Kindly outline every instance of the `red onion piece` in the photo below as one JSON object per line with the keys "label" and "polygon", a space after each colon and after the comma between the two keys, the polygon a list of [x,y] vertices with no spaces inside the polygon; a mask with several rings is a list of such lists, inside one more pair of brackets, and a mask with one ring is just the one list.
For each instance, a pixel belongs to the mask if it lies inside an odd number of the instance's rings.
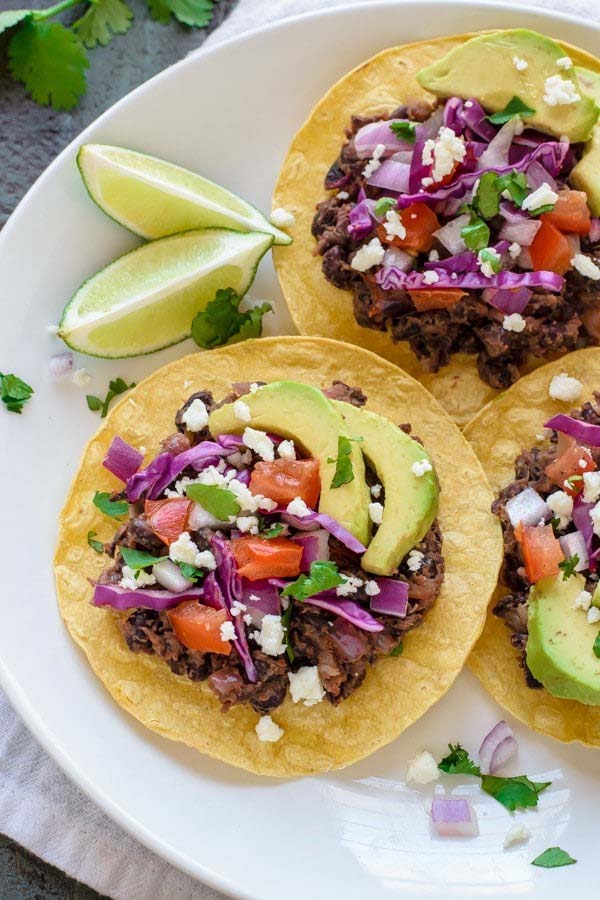
{"label": "red onion piece", "polygon": [[552,517],[552,512],[550,508],[538,493],[532,488],[527,488],[507,501],[505,508],[511,523],[515,528],[521,521],[524,525],[533,526],[538,524],[542,519],[546,521]]}
{"label": "red onion piece", "polygon": [[549,185],[553,191],[556,187],[556,183],[554,179],[538,160],[534,160],[529,166],[527,170],[527,184],[531,191],[533,191],[540,187],[544,183]]}
{"label": "red onion piece", "polygon": [[[353,625],[346,619],[339,617],[334,620],[329,631],[329,635],[332,641],[346,659],[353,660],[358,659],[368,651],[367,643],[364,635]],[[321,664],[327,666],[327,661]],[[339,671],[331,673],[337,675]]]}
{"label": "red onion piece", "polygon": [[274,509],[273,513],[281,512],[281,520],[302,531],[310,531],[320,526],[325,529],[354,553],[361,554],[366,551],[366,547],[346,529],[329,515],[312,511],[307,516],[299,517],[288,513],[279,509]]}
{"label": "red onion piece", "polygon": [[517,243],[524,247],[529,247],[532,243],[541,225],[541,220],[524,218],[511,223],[508,222],[504,225],[499,233],[499,237],[513,243]]}
{"label": "red onion piece", "polygon": [[102,465],[123,482],[127,482],[138,470],[143,461],[143,454],[116,435],[113,439],[109,447],[105,458]]}
{"label": "red onion piece", "polygon": [[415,260],[412,256],[399,248],[391,247],[385,251],[382,263],[385,266],[395,266],[405,273],[413,267]]}
{"label": "red onion piece", "polygon": [[413,155],[414,149],[411,145],[411,150],[401,150],[393,154],[390,159],[397,162],[410,165]]}
{"label": "red onion piece", "polygon": [[424,142],[425,140],[435,138],[443,124],[443,107],[439,106],[434,111],[430,117],[422,123],[418,123],[416,126],[416,140]]}
{"label": "red onion piece", "polygon": [[569,244],[570,248],[571,259],[576,255],[581,252],[580,240],[580,236],[577,234],[566,234],[565,236]]}
{"label": "red onion piece", "polygon": [[596,243],[600,241],[600,218],[596,217],[591,219],[590,230],[588,235],[589,239],[592,244]]}
{"label": "red onion piece", "polygon": [[431,813],[434,826],[439,836],[448,836],[471,837],[479,834],[478,822],[475,812],[468,801],[463,798],[434,796],[432,800],[432,808]]}
{"label": "red onion piece", "polygon": [[329,561],[329,533],[324,529],[319,529],[314,531],[294,536],[293,541],[303,547],[303,554],[300,566],[302,572],[309,572],[312,561]]}
{"label": "red onion piece", "polygon": [[166,559],[152,566],[152,573],[160,585],[169,591],[178,594],[188,590],[193,587],[194,582],[183,575],[181,569],[171,559]]}
{"label": "red onion piece", "polygon": [[[319,528],[319,523],[314,519],[315,514],[314,513],[307,517],[302,518],[282,511],[281,516],[281,521],[300,531],[309,532],[313,531]],[[277,510],[272,511],[277,513]]]}
{"label": "red onion piece", "polygon": [[589,564],[589,559],[586,540],[583,534],[578,530],[558,538],[566,560],[575,555],[580,559],[575,568],[575,572],[581,572],[587,569]]}
{"label": "red onion piece", "polygon": [[204,586],[190,588],[183,592],[176,593],[166,590],[154,590],[145,588],[133,590],[113,584],[97,584],[94,589],[94,593],[92,602],[95,607],[109,606],[115,609],[122,610],[133,608],[143,608],[163,611],[172,608],[187,599],[202,599],[206,605],[214,605],[206,600]]}
{"label": "red onion piece", "polygon": [[370,158],[378,145],[383,144],[386,153],[410,149],[411,145],[407,142],[397,137],[390,127],[394,123],[408,120],[392,119],[365,124],[356,134],[354,141],[355,149],[358,157],[363,159]]}
{"label": "red onion piece", "polygon": [[[466,245],[460,233],[462,229],[469,224],[470,216],[465,213],[450,221],[435,232],[434,236],[448,251],[453,256],[461,253],[466,250]],[[384,258],[384,265],[387,263]]]}
{"label": "red onion piece", "polygon": [[[501,767],[499,763],[500,757],[494,761],[494,754],[501,744],[508,738],[512,738],[514,745],[506,745],[504,750],[501,756],[503,760],[502,765],[505,765],[512,756],[516,753],[517,745],[511,728],[505,721],[501,720],[496,724],[484,738],[479,750],[479,763],[482,774],[493,774]],[[505,749],[510,746],[510,755]],[[497,768],[491,768],[495,762]]]}
{"label": "red onion piece", "polygon": [[531,297],[532,293],[530,289],[524,287],[513,289],[485,289],[482,294],[482,299],[492,306],[509,315],[513,313],[522,313],[526,307]]}
{"label": "red onion piece", "polygon": [[575,499],[573,509],[573,522],[578,532],[582,534],[586,545],[588,560],[588,565],[590,569],[595,570],[595,565],[594,560],[592,544],[594,536],[594,525],[590,515],[590,510],[594,507],[595,503],[584,503],[581,493]]}
{"label": "red onion piece", "polygon": [[547,421],[543,426],[566,434],[573,438],[580,444],[584,444],[590,447],[600,447],[600,426],[577,420],[565,414],[558,414]]}
{"label": "red onion piece", "polygon": [[73,368],[73,354],[70,352],[65,352],[51,357],[49,364],[49,371],[53,379],[60,379],[71,373]]}
{"label": "red onion piece", "polygon": [[513,736],[507,736],[497,746],[492,756],[489,766],[489,774],[495,774],[499,771],[504,768],[517,752],[518,748],[517,742]]}
{"label": "red onion piece", "polygon": [[528,271],[532,271],[534,268],[533,262],[528,247],[523,246],[520,254],[516,261],[518,266],[522,269]]}
{"label": "red onion piece", "polygon": [[395,192],[402,193],[409,190],[410,165],[392,159],[388,159],[367,179],[367,183],[371,186]]}
{"label": "red onion piece", "polygon": [[508,165],[508,155],[512,141],[520,125],[520,121],[517,117],[513,117],[509,121],[505,123],[490,142],[487,148],[478,160],[477,167],[478,171],[489,169],[501,168]]}
{"label": "red onion piece", "polygon": [[407,583],[393,578],[381,578],[374,579],[380,589],[380,593],[370,598],[370,607],[373,612],[404,618],[407,612],[409,587]]}

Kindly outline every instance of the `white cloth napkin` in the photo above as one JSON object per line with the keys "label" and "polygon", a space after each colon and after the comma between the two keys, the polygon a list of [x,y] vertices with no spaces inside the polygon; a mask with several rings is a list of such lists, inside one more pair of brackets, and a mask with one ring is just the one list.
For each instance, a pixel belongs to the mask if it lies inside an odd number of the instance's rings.
{"label": "white cloth napkin", "polygon": [[[0,831],[65,872],[115,900],[222,900],[222,896],[182,873],[156,856],[123,831],[73,785],[29,733],[0,690]],[[275,20],[336,3],[325,3],[321,0],[241,0],[232,14],[211,36],[204,46],[208,46]],[[529,2],[590,18],[600,19],[598,0],[529,0]],[[344,0],[348,5],[358,0]]]}

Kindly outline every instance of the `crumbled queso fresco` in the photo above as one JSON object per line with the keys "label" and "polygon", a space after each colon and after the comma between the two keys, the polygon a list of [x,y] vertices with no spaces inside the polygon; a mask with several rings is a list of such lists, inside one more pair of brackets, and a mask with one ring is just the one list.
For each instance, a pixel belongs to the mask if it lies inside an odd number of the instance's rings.
{"label": "crumbled queso fresco", "polygon": [[561,373],[552,378],[548,389],[549,395],[552,399],[569,402],[578,400],[583,390],[583,383],[576,378],[572,377],[565,373]]}
{"label": "crumbled queso fresco", "polygon": [[596,503],[600,497],[600,472],[596,471],[583,473],[583,483],[584,487],[583,494],[583,503]]}
{"label": "crumbled queso fresco", "polygon": [[229,641],[236,640],[236,635],[234,626],[231,621],[227,620],[221,624],[220,629],[220,634],[221,640],[225,641]]}
{"label": "crumbled queso fresco", "polygon": [[424,165],[432,165],[431,175],[434,182],[439,182],[452,173],[456,164],[462,162],[466,154],[466,149],[463,139],[457,136],[451,127],[442,127],[436,140],[428,139],[425,143],[422,154],[422,161]]}
{"label": "crumbled queso fresco", "polygon": [[291,212],[283,208],[275,208],[271,214],[271,223],[277,227],[282,228],[287,228],[295,226],[295,217]]}
{"label": "crumbled queso fresco", "polygon": [[303,518],[310,515],[311,511],[305,502],[301,497],[297,497],[288,503],[286,510],[288,514]]}
{"label": "crumbled queso fresco", "polygon": [[252,636],[262,649],[265,654],[272,656],[278,656],[284,653],[286,649],[284,628],[282,624],[281,616],[277,615],[267,614],[262,619],[260,631],[253,632]]}
{"label": "crumbled queso fresco", "polygon": [[563,491],[556,491],[548,496],[546,502],[554,514],[559,520],[557,527],[558,530],[565,530],[571,520],[573,509],[573,498]]}
{"label": "crumbled queso fresco", "polygon": [[406,781],[421,784],[427,784],[439,779],[440,773],[436,760],[429,751],[423,751],[419,753],[409,762],[406,774]]}
{"label": "crumbled queso fresco", "polygon": [[374,236],[370,241],[359,248],[351,262],[351,267],[358,271],[364,272],[382,262],[385,252],[380,240]]}
{"label": "crumbled queso fresco", "polygon": [[251,422],[251,416],[250,409],[245,401],[241,399],[239,399],[234,402],[233,407],[233,411],[234,415],[239,421],[246,422]]}
{"label": "crumbled queso fresco", "polygon": [[504,330],[520,333],[526,328],[526,321],[520,313],[514,313],[509,315],[504,316],[502,326]]}
{"label": "crumbled queso fresco", "polygon": [[260,742],[270,742],[275,743],[285,734],[284,730],[273,721],[270,715],[267,714],[261,717],[255,727],[256,733]]}
{"label": "crumbled queso fresco", "polygon": [[381,524],[383,516],[383,511],[384,509],[382,504],[378,502],[371,502],[368,507],[369,516],[372,522],[377,525]]}
{"label": "crumbled queso fresco", "polygon": [[410,572],[417,572],[421,568],[424,558],[424,554],[420,551],[414,549],[409,552],[407,559],[407,566]]}
{"label": "crumbled queso fresco", "polygon": [[547,182],[543,182],[538,188],[530,193],[524,200],[521,208],[526,211],[530,211],[538,209],[543,206],[550,205],[555,205],[558,199],[558,195]]}
{"label": "crumbled queso fresco", "polygon": [[581,98],[577,91],[574,83],[567,79],[563,79],[560,74],[548,77],[545,81],[545,92],[543,98],[544,102],[550,107],[554,107],[558,105],[569,105],[578,102]]}
{"label": "crumbled queso fresco", "polygon": [[312,706],[322,701],[325,695],[325,691],[321,682],[317,666],[303,666],[296,673],[288,672],[288,676],[292,701],[295,703],[303,702],[304,706]]}
{"label": "crumbled queso fresco", "polygon": [[386,220],[384,223],[384,227],[387,237],[391,239],[395,237],[402,239],[406,237],[406,229],[399,214],[396,210],[388,210],[386,213]]}
{"label": "crumbled queso fresco", "polygon": [[413,474],[417,477],[422,477],[426,473],[432,471],[432,466],[428,459],[423,459],[414,462],[411,467]]}
{"label": "crumbled queso fresco", "polygon": [[264,460],[270,462],[274,461],[274,443],[264,431],[259,430],[248,427],[244,430],[243,437],[243,442],[246,447],[254,452]]}
{"label": "crumbled queso fresco", "polygon": [[600,280],[600,267],[586,255],[580,253],[575,255],[571,261],[571,263],[576,270],[585,277],[587,277],[593,280]]}
{"label": "crumbled queso fresco", "polygon": [[371,177],[374,173],[381,165],[380,159],[385,153],[386,148],[384,144],[378,144],[374,150],[371,158],[364,168],[363,171],[363,176],[367,178]]}
{"label": "crumbled queso fresco", "polygon": [[205,428],[208,423],[208,412],[205,404],[200,398],[196,398],[185,411],[182,417],[182,421],[185,425],[188,431],[193,432],[198,432]]}

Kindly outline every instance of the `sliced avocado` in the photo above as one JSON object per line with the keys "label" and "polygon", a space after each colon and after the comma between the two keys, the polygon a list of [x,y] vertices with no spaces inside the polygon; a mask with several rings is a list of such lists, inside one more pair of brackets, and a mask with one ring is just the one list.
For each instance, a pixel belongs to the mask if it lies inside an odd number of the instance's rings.
{"label": "sliced avocado", "polygon": [[[466,99],[475,96],[487,111],[496,112],[502,111],[515,95],[536,112],[526,120],[527,125],[558,137],[565,134],[572,143],[588,140],[600,113],[595,101],[581,90],[575,69],[563,70],[556,65],[558,59],[567,55],[561,46],[542,34],[524,29],[513,29],[477,36],[454,48],[443,57],[417,74],[417,79],[422,87],[441,97],[457,96]],[[581,98],[576,103],[550,106],[543,101],[546,79],[556,75],[573,82]],[[514,57],[527,62],[527,68],[520,71],[515,66]]]}
{"label": "sliced avocado", "polygon": [[436,475],[433,469],[421,476],[416,476],[412,471],[413,462],[430,459],[423,447],[390,421],[376,413],[354,407],[347,403],[334,401],[335,405],[347,424],[351,436],[364,438],[360,445],[364,455],[376,473],[385,490],[383,519],[362,559],[362,566],[366,571],[380,575],[390,575],[396,571],[401,561],[412,548],[421,541],[429,529],[437,514],[439,491]]}
{"label": "sliced avocado", "polygon": [[319,460],[321,481],[319,511],[331,516],[366,546],[370,541],[371,525],[368,512],[370,494],[365,479],[365,466],[360,446],[353,442],[350,454],[355,480],[332,490],[330,486],[335,470],[335,463],[327,463],[328,458],[335,459],[338,454],[338,437],[350,436],[344,422],[329,399],[317,388],[293,381],[271,382],[242,398],[250,410],[251,422],[245,423],[236,417],[231,403],[211,412],[208,428],[213,436],[223,433],[243,433],[246,426],[278,434],[292,440],[308,455]]}
{"label": "sliced avocado", "polygon": [[[570,183],[575,188],[586,192],[588,199],[589,208],[594,216],[600,216],[600,125],[597,124],[594,128],[591,139],[586,145],[582,158],[573,168],[570,175]],[[600,74],[580,67],[575,68],[582,90],[600,105]]]}
{"label": "sliced avocado", "polygon": [[548,692],[556,697],[575,700],[587,705],[600,705],[600,659],[593,654],[593,645],[599,629],[597,624],[588,624],[586,612],[572,607],[577,595],[586,587],[583,576],[572,576],[565,582],[562,575],[542,579],[531,589],[528,608],[528,637],[526,654],[528,666],[535,678],[542,683]]}

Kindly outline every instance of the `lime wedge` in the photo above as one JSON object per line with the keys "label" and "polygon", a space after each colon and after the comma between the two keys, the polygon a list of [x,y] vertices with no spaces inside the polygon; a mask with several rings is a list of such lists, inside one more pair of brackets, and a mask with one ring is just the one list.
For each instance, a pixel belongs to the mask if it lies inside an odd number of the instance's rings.
{"label": "lime wedge", "polygon": [[151,240],[190,230],[202,228],[227,228],[237,231],[256,231],[273,235],[275,244],[286,245],[292,242],[291,237],[271,224],[259,210],[241,198],[203,177],[185,169],[157,158],[123,148],[98,144],[86,144],[80,148],[77,161],[85,185],[91,197],[106,214],[139,236]]}
{"label": "lime wedge", "polygon": [[190,335],[192,319],[215,295],[219,288],[233,288],[242,296],[253,281],[258,263],[274,242],[271,234],[237,232],[223,229],[206,229],[173,236],[146,244],[122,256],[83,283],[65,307],[58,333],[68,346],[92,356],[115,358],[140,355],[153,352],[181,341]]}

